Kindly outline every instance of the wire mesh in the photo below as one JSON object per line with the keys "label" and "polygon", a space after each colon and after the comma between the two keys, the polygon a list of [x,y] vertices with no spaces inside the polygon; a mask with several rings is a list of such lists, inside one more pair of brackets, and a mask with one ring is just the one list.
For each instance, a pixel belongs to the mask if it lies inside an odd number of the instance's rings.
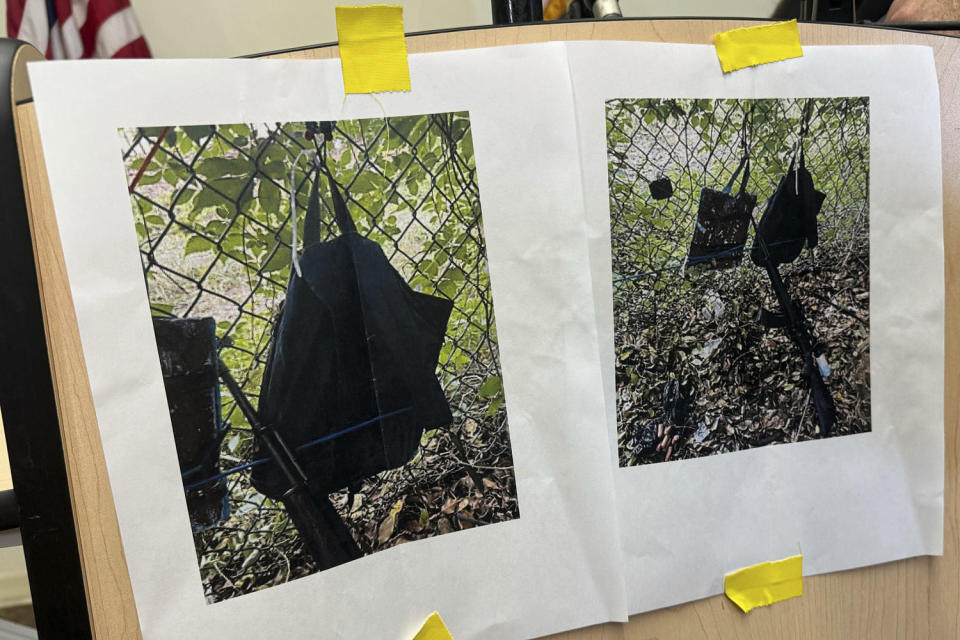
{"label": "wire mesh", "polygon": [[[607,102],[607,123],[620,465],[626,466],[733,451],[778,442],[790,442],[819,436],[798,354],[784,330],[765,331],[757,320],[759,310],[777,308],[767,273],[750,262],[752,230],[743,255],[727,261],[731,269],[695,269],[688,260],[702,188],[721,190],[733,178],[747,148],[751,171],[745,191],[758,197],[755,220],[798,154],[805,99],[736,100],[732,99],[620,99]],[[838,410],[837,435],[869,431],[869,111],[867,98],[812,99],[809,131],[803,140],[806,166],[826,198],[818,218],[820,246],[794,263],[780,267],[794,298],[801,304],[834,372],[828,379]],[[671,394],[680,395],[684,407],[673,439],[651,451],[650,434],[659,442],[667,425]],[[667,178],[673,193],[664,197]]]}
{"label": "wire mesh", "polygon": [[[377,242],[413,289],[454,301],[438,373],[455,418],[450,427],[424,433],[418,453],[407,465],[382,473],[330,496],[364,554],[416,539],[519,517],[502,385],[469,121],[465,113],[336,122],[327,150],[329,165],[361,234]],[[299,238],[314,173],[302,152],[324,143],[306,123],[265,123],[128,129],[120,132],[132,208],[151,307],[155,315],[184,318],[212,316],[216,321],[220,355],[251,400],[257,399],[273,325],[290,276],[292,232],[287,177],[293,167]],[[213,602],[288,581],[317,570],[281,506],[254,490],[247,470],[228,475],[229,518],[193,534],[207,600]],[[223,387],[221,468],[240,467],[256,455],[251,428]],[[322,184],[323,240],[336,236],[328,185]]]}

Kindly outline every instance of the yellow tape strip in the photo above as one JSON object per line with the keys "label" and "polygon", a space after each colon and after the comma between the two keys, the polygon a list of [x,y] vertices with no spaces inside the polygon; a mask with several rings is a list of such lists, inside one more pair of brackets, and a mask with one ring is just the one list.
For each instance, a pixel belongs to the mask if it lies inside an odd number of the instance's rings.
{"label": "yellow tape strip", "polygon": [[412,640],[453,640],[452,636],[437,612],[433,612],[426,620],[420,630]]}
{"label": "yellow tape strip", "polygon": [[390,91],[409,91],[411,86],[403,28],[402,6],[373,5],[369,6],[339,6],[335,8],[340,54],[346,93],[368,93]]}
{"label": "yellow tape strip", "polygon": [[764,606],[787,599],[801,596],[803,592],[802,583],[802,554],[777,561],[760,563],[725,575],[724,588],[725,594],[745,612],[757,607]]}
{"label": "yellow tape strip", "polygon": [[768,63],[791,58],[801,57],[803,53],[800,42],[797,20],[791,20],[774,24],[736,29],[714,34],[714,44],[724,72],[728,72],[746,67]]}

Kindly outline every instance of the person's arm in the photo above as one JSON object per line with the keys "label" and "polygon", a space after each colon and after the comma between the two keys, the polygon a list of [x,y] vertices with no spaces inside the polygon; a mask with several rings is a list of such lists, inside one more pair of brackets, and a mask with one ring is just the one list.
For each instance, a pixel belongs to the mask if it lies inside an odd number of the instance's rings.
{"label": "person's arm", "polygon": [[884,20],[886,22],[918,22],[951,21],[960,20],[960,0],[894,0]]}

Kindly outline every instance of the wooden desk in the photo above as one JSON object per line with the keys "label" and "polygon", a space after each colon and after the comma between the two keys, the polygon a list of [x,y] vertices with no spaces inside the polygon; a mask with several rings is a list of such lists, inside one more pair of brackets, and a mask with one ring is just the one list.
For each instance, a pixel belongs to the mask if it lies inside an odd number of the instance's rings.
{"label": "wooden desk", "polygon": [[[804,596],[744,615],[722,596],[637,616],[626,625],[608,624],[553,636],[569,640],[711,639],[830,638],[960,638],[960,531],[958,519],[958,347],[957,334],[948,328],[946,339],[946,474],[945,555],[941,558],[925,557],[806,579]],[[77,328],[59,244],[32,103],[17,107],[17,124],[43,298],[48,344],[51,356],[90,614],[96,639],[139,638],[139,630],[83,361]],[[947,300],[947,328],[957,327],[959,309],[955,283],[960,256],[955,250],[960,236],[960,39],[909,32],[831,25],[800,25],[803,44],[919,44],[934,47],[941,89]],[[630,40],[710,44],[713,33],[753,23],[745,21],[715,20],[625,20],[471,30],[411,36],[407,44],[410,53],[561,40]],[[307,59],[336,57],[335,45],[279,54],[275,56]]]}

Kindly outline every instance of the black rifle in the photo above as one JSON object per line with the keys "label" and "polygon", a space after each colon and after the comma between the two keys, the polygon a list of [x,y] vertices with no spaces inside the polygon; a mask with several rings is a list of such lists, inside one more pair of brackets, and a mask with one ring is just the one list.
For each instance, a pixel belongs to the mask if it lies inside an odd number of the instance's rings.
{"label": "black rifle", "polygon": [[768,328],[779,327],[784,328],[801,353],[803,364],[803,372],[809,383],[820,428],[820,437],[828,437],[835,422],[836,416],[835,406],[830,392],[824,380],[817,362],[816,346],[801,306],[798,301],[792,299],[780,274],[777,266],[771,258],[769,247],[751,214],[751,220],[754,230],[754,241],[760,246],[763,258],[763,265],[767,272],[781,310],[779,314],[761,311],[761,324]]}
{"label": "black rifle", "polygon": [[289,489],[281,498],[288,513],[312,558],[322,570],[359,558],[362,554],[346,527],[326,497],[311,491],[306,476],[291,450],[273,427],[262,423],[257,412],[253,407],[223,361],[219,360],[219,374],[247,421],[266,449],[273,463],[277,465],[289,484]]}

